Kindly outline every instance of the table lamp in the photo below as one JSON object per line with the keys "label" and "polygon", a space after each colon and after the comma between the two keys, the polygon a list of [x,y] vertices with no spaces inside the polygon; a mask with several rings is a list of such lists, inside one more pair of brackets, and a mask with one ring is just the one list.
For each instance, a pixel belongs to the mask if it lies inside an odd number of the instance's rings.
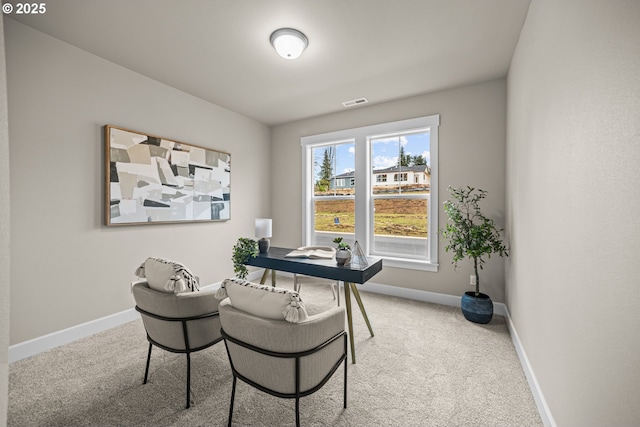
{"label": "table lamp", "polygon": [[255,237],[259,238],[258,242],[259,252],[262,253],[266,253],[270,246],[270,242],[268,238],[272,237],[272,219],[260,218],[255,219]]}

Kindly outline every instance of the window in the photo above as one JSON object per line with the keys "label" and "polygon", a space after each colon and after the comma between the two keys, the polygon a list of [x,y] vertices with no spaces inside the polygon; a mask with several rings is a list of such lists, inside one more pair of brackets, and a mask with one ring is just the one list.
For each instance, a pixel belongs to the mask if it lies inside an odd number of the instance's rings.
{"label": "window", "polygon": [[312,163],[309,174],[311,178],[310,185],[313,189],[309,210],[314,212],[313,223],[307,245],[326,246],[333,246],[333,239],[339,235],[350,241],[354,241],[355,219],[355,180],[354,176],[355,164],[355,147],[353,141],[331,141],[308,147],[309,160]]}
{"label": "window", "polygon": [[332,246],[334,237],[342,237],[351,245],[356,239],[366,254],[385,258],[385,265],[437,271],[437,207],[437,156],[439,115],[430,116],[305,137],[302,137],[304,174],[304,208],[303,235],[305,245]]}

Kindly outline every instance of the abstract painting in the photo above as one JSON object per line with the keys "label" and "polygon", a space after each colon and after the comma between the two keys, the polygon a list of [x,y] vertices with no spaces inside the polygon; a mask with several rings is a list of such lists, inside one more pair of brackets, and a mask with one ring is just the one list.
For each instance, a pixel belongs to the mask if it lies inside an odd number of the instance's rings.
{"label": "abstract painting", "polygon": [[105,184],[106,202],[105,206],[106,226],[122,225],[230,220],[230,154],[121,128],[105,125]]}

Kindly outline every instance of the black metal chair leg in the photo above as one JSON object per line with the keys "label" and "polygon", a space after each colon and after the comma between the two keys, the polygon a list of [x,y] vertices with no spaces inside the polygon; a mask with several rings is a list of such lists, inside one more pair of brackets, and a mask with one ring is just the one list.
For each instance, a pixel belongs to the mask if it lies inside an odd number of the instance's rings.
{"label": "black metal chair leg", "polygon": [[152,345],[150,342],[149,346],[148,355],[146,365],[145,374],[143,384],[146,384],[147,382],[149,369],[150,363],[151,354],[152,350]]}
{"label": "black metal chair leg", "polygon": [[296,397],[296,409],[295,407],[296,413],[296,427],[300,427],[300,423],[299,406],[300,398],[298,397]]}
{"label": "black metal chair leg", "polygon": [[186,353],[187,359],[187,382],[186,401],[187,399],[186,405],[186,409],[190,408],[190,378],[191,368],[190,353]]}
{"label": "black metal chair leg", "polygon": [[231,397],[229,413],[228,422],[228,427],[231,427],[232,423],[232,418],[234,403],[235,394],[236,386],[236,378],[234,374],[233,379],[233,381]]}
{"label": "black metal chair leg", "polygon": [[[345,359],[343,363],[344,363],[344,369],[345,367],[344,374],[344,407],[346,410],[347,406],[347,360]],[[345,355],[346,353],[346,349],[345,350]],[[345,346],[346,347],[346,343]]]}

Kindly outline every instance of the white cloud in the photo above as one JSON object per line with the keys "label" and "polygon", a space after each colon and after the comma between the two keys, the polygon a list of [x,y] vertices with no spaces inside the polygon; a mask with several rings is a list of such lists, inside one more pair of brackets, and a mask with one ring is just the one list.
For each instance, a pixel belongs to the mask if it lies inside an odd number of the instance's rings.
{"label": "white cloud", "polygon": [[428,165],[430,165],[430,152],[428,151],[424,151],[422,154],[422,155],[425,159]]}
{"label": "white cloud", "polygon": [[372,160],[373,169],[380,169],[394,166],[397,164],[398,158],[397,156],[393,157],[381,156],[375,156]]}
{"label": "white cloud", "polygon": [[398,140],[400,140],[400,145],[405,146],[408,142],[406,136],[402,136],[398,137],[399,136],[395,136],[391,137],[376,138],[372,141],[375,143],[398,143]]}

